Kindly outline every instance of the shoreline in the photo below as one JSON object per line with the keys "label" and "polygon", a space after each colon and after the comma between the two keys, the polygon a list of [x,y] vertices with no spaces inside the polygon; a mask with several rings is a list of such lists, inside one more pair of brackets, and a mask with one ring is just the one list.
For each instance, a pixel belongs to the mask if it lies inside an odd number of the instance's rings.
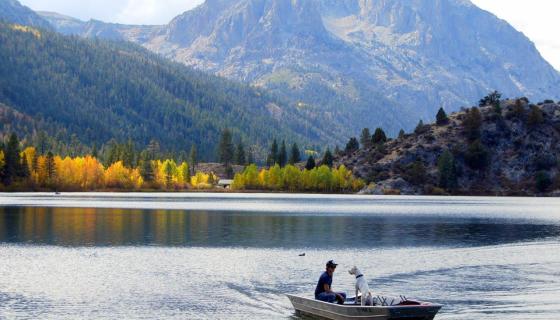
{"label": "shoreline", "polygon": [[396,197],[400,196],[419,197],[439,197],[443,198],[450,197],[478,197],[501,198],[560,198],[560,194],[543,194],[521,193],[511,193],[507,192],[501,193],[489,193],[479,192],[461,193],[459,192],[451,194],[418,194],[396,193],[388,193],[346,192],[335,192],[331,193],[327,192],[299,191],[261,190],[235,190],[220,188],[214,188],[210,189],[184,189],[172,190],[150,189],[133,190],[111,189],[104,189],[83,191],[79,190],[71,190],[67,191],[63,190],[58,191],[48,190],[0,190],[0,194],[55,194],[53,195],[62,194],[134,194],[267,194],[290,195],[298,194],[307,195],[345,195],[368,196],[377,196]]}

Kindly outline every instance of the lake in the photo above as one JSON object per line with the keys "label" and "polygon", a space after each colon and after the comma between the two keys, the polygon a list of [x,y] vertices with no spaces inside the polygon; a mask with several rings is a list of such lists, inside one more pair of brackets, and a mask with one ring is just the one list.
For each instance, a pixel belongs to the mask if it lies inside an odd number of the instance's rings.
{"label": "lake", "polygon": [[560,313],[560,199],[525,198],[364,196],[341,195],[219,194],[156,194],[73,193],[57,195],[50,193],[0,194],[0,318],[65,319],[208,319],[297,319],[285,293],[311,295],[327,260],[334,259],[340,264],[334,276],[333,288],[353,294],[354,280],[346,271],[355,264],[363,271],[371,289],[378,293],[403,295],[446,305],[435,319],[556,319]]}

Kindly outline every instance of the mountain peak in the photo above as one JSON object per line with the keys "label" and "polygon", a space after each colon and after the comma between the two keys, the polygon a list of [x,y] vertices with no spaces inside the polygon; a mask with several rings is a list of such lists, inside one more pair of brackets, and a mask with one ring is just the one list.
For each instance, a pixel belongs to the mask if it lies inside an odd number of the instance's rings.
{"label": "mountain peak", "polygon": [[384,126],[390,134],[396,134],[401,128],[412,129],[420,119],[429,120],[441,106],[453,112],[457,107],[471,104],[490,91],[499,90],[506,96],[526,96],[532,100],[557,99],[560,86],[560,74],[541,56],[532,42],[506,22],[464,0],[208,0],[197,7],[178,16],[169,25],[146,27],[97,23],[74,30],[66,30],[55,25],[62,32],[90,37],[100,37],[132,41],[164,56],[192,67],[266,88],[298,105],[346,135],[357,134],[358,128]]}
{"label": "mountain peak", "polygon": [[46,29],[51,29],[51,26],[49,22],[42,18],[36,13],[32,10],[27,7],[22,5],[16,0],[0,0],[0,20],[3,20],[12,23],[31,26]]}

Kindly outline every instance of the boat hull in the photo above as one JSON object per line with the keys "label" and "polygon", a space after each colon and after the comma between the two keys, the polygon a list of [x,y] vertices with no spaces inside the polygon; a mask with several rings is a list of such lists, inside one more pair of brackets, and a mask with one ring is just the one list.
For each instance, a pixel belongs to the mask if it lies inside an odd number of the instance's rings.
{"label": "boat hull", "polygon": [[295,309],[297,314],[310,316],[333,320],[352,320],[356,319],[367,320],[432,320],[435,316],[442,306],[435,304],[427,304],[407,306],[371,306],[349,305],[340,305],[328,303],[313,299],[291,295],[287,295]]}

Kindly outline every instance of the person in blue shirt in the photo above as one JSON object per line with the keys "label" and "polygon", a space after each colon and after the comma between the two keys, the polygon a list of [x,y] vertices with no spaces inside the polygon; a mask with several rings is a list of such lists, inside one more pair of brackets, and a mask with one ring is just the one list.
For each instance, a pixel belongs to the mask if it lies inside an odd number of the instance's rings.
{"label": "person in blue shirt", "polygon": [[332,291],[332,284],[333,274],[337,265],[333,260],[329,260],[326,265],[326,270],[320,277],[317,284],[315,291],[315,299],[331,303],[338,302],[338,304],[343,304],[346,299],[346,294],[342,292],[336,292]]}

